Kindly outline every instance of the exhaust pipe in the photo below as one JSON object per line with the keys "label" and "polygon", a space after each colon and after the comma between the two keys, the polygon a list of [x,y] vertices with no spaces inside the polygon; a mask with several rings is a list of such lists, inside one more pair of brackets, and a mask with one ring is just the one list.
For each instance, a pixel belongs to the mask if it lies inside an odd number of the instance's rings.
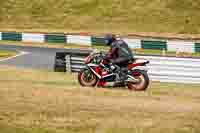
{"label": "exhaust pipe", "polygon": [[140,80],[133,77],[129,75],[128,74],[128,78],[126,82],[136,83],[140,82]]}

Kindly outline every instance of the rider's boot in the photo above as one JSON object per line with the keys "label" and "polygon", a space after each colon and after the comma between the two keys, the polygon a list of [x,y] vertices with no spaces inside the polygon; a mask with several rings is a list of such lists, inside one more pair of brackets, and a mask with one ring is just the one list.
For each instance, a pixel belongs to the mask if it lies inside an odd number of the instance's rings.
{"label": "rider's boot", "polygon": [[126,76],[126,78],[125,82],[138,82],[138,79],[134,78],[136,77],[131,76],[131,72],[129,75],[129,71]]}
{"label": "rider's boot", "polygon": [[131,76],[131,72],[126,68],[122,68],[120,73],[121,81],[124,82],[137,82],[138,81],[135,77]]}

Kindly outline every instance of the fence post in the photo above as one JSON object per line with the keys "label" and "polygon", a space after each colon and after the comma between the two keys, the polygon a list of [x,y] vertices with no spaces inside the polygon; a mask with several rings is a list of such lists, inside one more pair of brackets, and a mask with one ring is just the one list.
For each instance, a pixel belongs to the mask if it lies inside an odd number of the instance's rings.
{"label": "fence post", "polygon": [[166,49],[164,47],[162,50],[162,56],[166,56]]}
{"label": "fence post", "polygon": [[176,57],[179,57],[180,55],[180,49],[178,47],[176,50]]}
{"label": "fence post", "polygon": [[71,55],[69,54],[65,56],[66,68],[67,71],[71,72]]}

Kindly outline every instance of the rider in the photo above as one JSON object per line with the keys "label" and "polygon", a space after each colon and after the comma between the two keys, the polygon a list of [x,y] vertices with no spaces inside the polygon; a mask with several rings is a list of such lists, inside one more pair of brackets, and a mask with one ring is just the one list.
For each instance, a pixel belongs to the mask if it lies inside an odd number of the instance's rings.
{"label": "rider", "polygon": [[[126,68],[130,61],[133,61],[134,59],[133,55],[131,50],[126,42],[120,39],[117,39],[115,35],[109,34],[105,36],[106,44],[106,45],[111,47],[106,57],[106,61],[107,60],[112,63],[109,66],[111,67],[112,65],[112,67],[116,65],[120,67],[121,68]],[[121,80],[126,80],[126,76],[122,76],[122,75],[126,75],[127,74],[122,72],[120,76],[121,78]],[[117,71],[119,72],[118,69]]]}

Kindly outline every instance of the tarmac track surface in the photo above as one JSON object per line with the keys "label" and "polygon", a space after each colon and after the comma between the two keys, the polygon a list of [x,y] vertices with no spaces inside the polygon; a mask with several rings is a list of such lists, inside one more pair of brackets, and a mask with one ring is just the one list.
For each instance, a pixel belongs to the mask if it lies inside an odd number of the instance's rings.
{"label": "tarmac track surface", "polygon": [[17,66],[15,67],[25,68],[42,69],[54,70],[53,69],[54,61],[56,53],[57,52],[63,52],[76,51],[80,51],[78,50],[53,48],[32,47],[28,46],[24,46],[6,45],[0,44],[0,49],[3,50],[18,51],[19,53],[16,57],[12,57],[7,59],[1,60],[0,61],[0,65]]}

